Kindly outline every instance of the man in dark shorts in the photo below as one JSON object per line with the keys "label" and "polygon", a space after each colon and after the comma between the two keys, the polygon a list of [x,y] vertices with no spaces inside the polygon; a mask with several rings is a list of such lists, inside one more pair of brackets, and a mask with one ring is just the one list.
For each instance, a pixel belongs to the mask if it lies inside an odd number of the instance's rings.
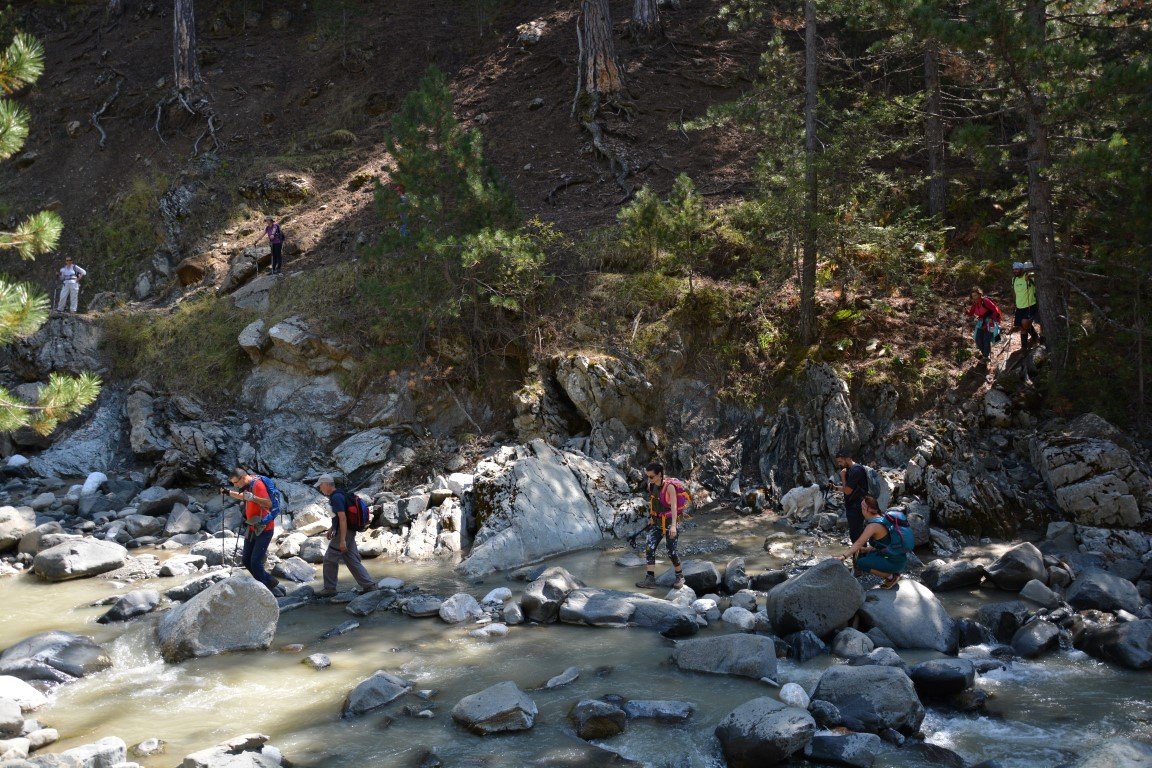
{"label": "man in dark shorts", "polygon": [[1037,330],[1038,320],[1038,306],[1034,273],[1034,268],[1031,262],[1013,262],[1014,277],[1012,282],[1016,306],[1013,323],[1013,330],[1019,330],[1021,341],[1021,348],[1026,351],[1033,341],[1039,342],[1040,336]]}
{"label": "man in dark shorts", "polygon": [[864,531],[865,523],[862,511],[862,503],[868,492],[868,477],[866,468],[855,462],[851,452],[841,449],[835,458],[836,465],[840,471],[840,484],[829,481],[831,486],[843,493],[847,520],[849,527],[851,542],[857,541]]}

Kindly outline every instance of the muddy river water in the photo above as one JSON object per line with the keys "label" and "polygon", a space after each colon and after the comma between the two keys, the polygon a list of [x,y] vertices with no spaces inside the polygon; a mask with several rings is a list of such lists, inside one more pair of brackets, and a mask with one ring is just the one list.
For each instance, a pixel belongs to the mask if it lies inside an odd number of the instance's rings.
{"label": "muddy river water", "polygon": [[[726,713],[754,696],[775,695],[775,689],[753,680],[679,672],[668,661],[672,642],[649,630],[559,626],[514,626],[506,638],[468,638],[466,626],[448,626],[436,618],[414,619],[388,612],[369,615],[354,632],[321,641],[320,634],[349,618],[340,605],[311,605],[282,615],[272,648],[166,665],[153,640],[155,616],[111,626],[94,623],[104,609],[87,605],[114,592],[145,587],[170,588],[178,579],[160,579],[128,585],[96,579],[51,585],[24,575],[0,580],[0,648],[48,628],[87,634],[108,647],[114,667],[60,689],[35,717],[61,732],[53,751],[116,735],[131,745],[151,737],[167,741],[166,754],[136,759],[148,768],[177,765],[184,755],[245,732],[262,731],[296,766],[416,766],[430,749],[448,766],[582,765],[583,744],[575,736],[566,714],[577,701],[612,693],[631,698],[687,700],[696,705],[695,716],[682,726],[637,721],[601,746],[653,767],[724,766],[712,730]],[[984,675],[976,683],[992,694],[985,714],[977,716],[930,710],[923,727],[931,742],[956,751],[971,763],[994,758],[1010,768],[1055,767],[1111,736],[1152,740],[1152,700],[1147,673],[1123,671],[1071,650]],[[540,711],[535,728],[519,734],[480,739],[454,725],[449,711],[460,698],[507,679],[528,691],[572,665],[582,670],[577,682],[555,690],[530,692]],[[380,668],[397,674],[434,693],[434,718],[422,719],[403,714],[404,701],[350,722],[339,717],[348,690]],[[397,576],[435,595],[467,591],[479,598],[496,586],[509,586],[516,595],[524,585],[497,575],[480,584],[464,582],[447,563],[402,564],[378,559],[365,562],[374,577]],[[749,574],[784,564],[763,550],[763,530],[723,528],[705,520],[684,535],[685,544],[725,538],[730,546],[708,554],[721,568],[731,555],[746,555]],[[615,565],[626,549],[618,546],[570,554],[552,560],[591,585],[629,590],[641,571]],[[810,691],[825,666],[844,662],[824,655],[801,665],[781,660],[780,683],[797,682]],[[955,616],[971,615],[981,603],[1007,597],[984,590],[947,594],[944,602]],[[888,747],[876,765],[907,768],[940,764]],[[333,666],[319,672],[301,662],[305,655],[319,652],[330,656]],[[937,654],[901,652],[912,663]],[[718,622],[703,634],[729,631]],[[283,651],[290,644],[304,644],[304,651]]]}

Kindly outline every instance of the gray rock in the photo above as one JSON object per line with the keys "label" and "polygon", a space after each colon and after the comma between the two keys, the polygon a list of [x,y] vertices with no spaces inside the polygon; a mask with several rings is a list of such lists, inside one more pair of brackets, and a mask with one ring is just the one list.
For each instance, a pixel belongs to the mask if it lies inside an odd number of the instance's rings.
{"label": "gray rock", "polygon": [[170,536],[181,534],[191,534],[199,532],[203,525],[201,518],[194,513],[190,512],[184,504],[175,504],[169,514],[163,530],[165,535]]}
{"label": "gray rock", "polygon": [[20,736],[23,732],[24,719],[20,705],[16,702],[6,698],[0,698],[0,738],[6,739]]}
{"label": "gray rock", "polygon": [[166,522],[163,517],[155,517],[146,515],[134,514],[122,518],[125,525],[125,529],[131,538],[138,538],[148,536],[153,536],[163,532]]}
{"label": "gray rock", "polygon": [[190,554],[204,558],[207,566],[237,566],[241,565],[242,541],[237,537],[229,537],[225,538],[213,538],[204,540],[192,545],[189,550]]}
{"label": "gray rock", "polygon": [[132,618],[149,613],[158,607],[161,599],[160,594],[157,590],[146,589],[129,592],[118,599],[108,611],[97,619],[98,623],[104,624],[112,622],[126,621]]}
{"label": "gray rock", "polygon": [[1070,768],[1146,768],[1152,764],[1152,745],[1144,742],[1128,739],[1115,738],[1104,741],[1072,764]]}
{"label": "gray rock", "polygon": [[24,536],[30,533],[37,527],[35,511],[30,507],[0,506],[0,552],[15,548]]}
{"label": "gray rock", "polygon": [[277,563],[273,570],[274,576],[298,583],[308,583],[315,579],[316,572],[314,567],[299,557],[290,557]]}
{"label": "gray rock", "polygon": [[695,706],[689,702],[669,700],[628,700],[624,706],[624,711],[630,719],[650,719],[665,723],[680,723],[685,722],[691,718],[695,711]]}
{"label": "gray rock", "polygon": [[805,753],[808,758],[814,762],[848,766],[856,768],[872,768],[876,758],[882,747],[882,740],[875,734],[821,734],[814,736],[809,748]]}
{"label": "gray rock", "polygon": [[311,536],[300,546],[299,558],[310,564],[319,564],[323,563],[326,551],[330,543],[324,536]]}
{"label": "gray rock", "polygon": [[1029,605],[1020,600],[984,604],[977,611],[976,619],[978,623],[988,628],[999,642],[1009,642],[1016,632],[1023,624],[1032,611]]}
{"label": "gray rock", "polygon": [[756,619],[754,614],[746,608],[734,606],[725,610],[721,617],[722,621],[744,632],[750,632],[754,630],[756,626]]}
{"label": "gray rock", "polygon": [[0,675],[0,698],[5,698],[16,702],[25,713],[39,708],[45,705],[48,700],[46,696],[29,683],[22,679],[8,675]]}
{"label": "gray rock", "polygon": [[843,717],[860,721],[868,732],[877,733],[886,729],[916,731],[926,715],[910,678],[898,668],[883,666],[837,666],[824,670],[811,699],[828,701],[839,709]]}
{"label": "gray rock", "polygon": [[1061,510],[1075,518],[1080,524],[1114,527],[1131,527],[1139,524],[1141,503],[1147,500],[1150,481],[1136,466],[1129,452],[1111,440],[1094,437],[1061,435],[1034,438],[1030,447],[1032,465],[1038,469]]}
{"label": "gray rock", "polygon": [[127,761],[127,744],[117,737],[107,737],[101,739],[93,744],[86,745],[67,750],[61,753],[61,758],[73,760],[76,768],[114,768]]}
{"label": "gray rock", "polygon": [[1037,580],[1030,580],[1021,591],[1021,597],[1036,603],[1042,607],[1051,609],[1057,607],[1061,602],[1060,597],[1056,594],[1043,583]]}
{"label": "gray rock", "polygon": [[929,649],[949,653],[956,651],[958,640],[958,628],[941,603],[929,589],[913,581],[905,579],[894,589],[869,591],[860,610],[860,614],[868,627],[880,627],[896,648],[915,649]]}
{"label": "gray rock", "polygon": [[169,599],[175,602],[184,602],[199,594],[213,585],[228,578],[229,574],[227,571],[215,571],[193,577],[180,585],[166,590],[164,594]]}
{"label": "gray rock", "polygon": [[387,608],[397,601],[397,597],[393,592],[384,590],[375,590],[358,596],[346,605],[345,611],[354,616],[367,616],[383,608]]}
{"label": "gray rock", "polygon": [[754,613],[757,611],[757,594],[753,591],[749,589],[743,589],[731,595],[730,604],[735,607],[739,607]]}
{"label": "gray rock", "polygon": [[789,648],[790,655],[798,664],[802,664],[811,659],[829,652],[828,646],[814,633],[808,630],[786,635],[783,639]]}
{"label": "gray rock", "polygon": [[1047,571],[1042,554],[1032,543],[1024,542],[1009,549],[985,569],[989,579],[997,588],[1007,591],[1019,592],[1030,580],[1036,579],[1045,582],[1047,578]]}
{"label": "gray rock", "polygon": [[1078,576],[1067,591],[1066,600],[1073,607],[1079,610],[1094,609],[1111,612],[1126,610],[1132,613],[1139,613],[1143,602],[1135,585],[1131,582],[1098,569],[1088,569]]}
{"label": "gray rock", "polygon": [[484,610],[479,603],[472,595],[465,593],[458,593],[448,598],[442,603],[438,612],[439,617],[447,624],[458,624],[463,622],[477,619],[484,615]]}
{"label": "gray rock", "polygon": [[246,326],[237,337],[238,344],[255,364],[259,365],[262,360],[265,348],[269,345],[269,340],[266,325],[263,319],[257,319]]}
{"label": "gray rock", "polygon": [[189,500],[187,494],[181,489],[170,489],[159,486],[154,486],[144,490],[134,499],[133,503],[136,508],[137,514],[156,516],[162,516],[170,514],[176,504],[187,505]]}
{"label": "gray rock", "polygon": [[[18,553],[34,555],[51,545],[53,540],[48,538],[63,533],[64,529],[59,522],[53,521],[37,526],[18,540]],[[3,518],[3,509],[0,507],[0,518]],[[0,544],[3,540],[3,534],[0,532]],[[4,526],[0,522],[0,527]],[[62,543],[58,541],[53,543]]]}
{"label": "gray rock", "polygon": [[230,651],[264,649],[271,645],[280,611],[277,602],[271,592],[247,573],[238,573],[210,587],[167,613],[158,625],[157,635],[165,662],[174,663],[190,658],[208,656]]}
{"label": "gray rock", "polygon": [[[361,624],[354,620],[348,620],[333,627],[320,635],[320,639],[324,640],[344,635],[349,633],[359,628]],[[339,597],[338,594],[335,599]]]}
{"label": "gray rock", "polygon": [[776,764],[801,751],[810,743],[816,730],[815,721],[809,713],[803,710],[787,706],[771,698],[761,697],[745,703],[728,714],[717,727],[715,733],[720,742],[724,756],[730,768],[758,768]]}
{"label": "gray rock", "polygon": [[549,679],[543,687],[548,690],[562,687],[571,683],[580,677],[580,671],[578,667],[573,666],[568,668],[561,673]]}
{"label": "gray rock", "polygon": [[346,718],[359,716],[378,709],[391,703],[412,690],[412,684],[408,681],[384,671],[380,670],[361,682],[349,693],[342,710],[342,716]]}
{"label": "gray rock", "polygon": [[849,662],[849,666],[880,666],[893,667],[908,673],[909,668],[907,664],[892,647],[877,647],[865,655],[852,658]]}
{"label": "gray rock", "polygon": [[627,718],[624,710],[614,704],[600,700],[582,700],[573,707],[570,716],[578,736],[586,740],[596,740],[608,738],[618,735],[625,730]]}
{"label": "gray rock", "polygon": [[673,650],[672,658],[677,667],[685,670],[747,677],[758,680],[767,677],[775,680],[777,673],[776,647],[772,638],[763,636],[742,634],[730,634],[713,637],[695,638],[678,642]]}
{"label": "gray rock", "polygon": [[55,582],[81,578],[87,578],[118,569],[124,565],[128,557],[126,549],[114,542],[91,539],[79,539],[65,542],[40,552],[35,557],[33,563],[33,571],[43,579]]}
{"label": "gray rock", "polygon": [[694,611],[689,607],[645,595],[593,588],[583,588],[571,591],[560,608],[559,619],[565,623],[601,627],[617,627],[636,626],[655,629],[668,637],[682,637],[696,633],[698,625]]}
{"label": "gray rock", "polygon": [[443,598],[429,595],[417,595],[403,602],[402,610],[405,615],[416,618],[424,618],[434,616],[438,616],[440,608],[443,603]]}
{"label": "gray rock", "polygon": [[920,580],[923,585],[934,591],[947,591],[978,586],[984,578],[985,570],[981,565],[965,560],[955,560],[951,561],[937,560],[929,564],[920,574]]}
{"label": "gray rock", "polygon": [[350,476],[361,468],[383,463],[387,460],[392,444],[391,436],[382,428],[373,428],[349,437],[332,450],[332,456],[337,466],[345,476]]}
{"label": "gray rock", "polygon": [[836,634],[831,645],[831,653],[842,658],[850,659],[858,656],[862,656],[872,651],[875,647],[871,638],[858,630],[851,628],[845,628]]}
{"label": "gray rock", "polygon": [[976,672],[974,664],[970,659],[937,659],[919,663],[913,666],[909,673],[918,694],[925,699],[931,698],[938,699],[960,693],[974,686]]}
{"label": "gray rock", "polygon": [[327,655],[319,653],[315,653],[304,658],[301,663],[307,664],[318,671],[331,667],[331,660]]}
{"label": "gray rock", "polygon": [[452,716],[455,721],[477,735],[526,730],[534,725],[538,710],[533,700],[517,687],[515,683],[509,681],[497,684],[461,699],[452,710]]}
{"label": "gray rock", "polygon": [[[701,595],[716,592],[720,584],[720,574],[713,562],[701,560],[684,560],[681,565],[686,586],[693,590],[697,595]],[[673,586],[676,577],[674,568],[668,568],[656,578],[656,582],[658,586],[669,588]]]}
{"label": "gray rock", "polygon": [[1019,629],[1012,638],[1010,643],[1016,654],[1024,658],[1034,658],[1057,648],[1060,631],[1059,627],[1042,620],[1034,620]]}
{"label": "gray rock", "polygon": [[743,590],[751,588],[751,579],[747,576],[745,559],[742,557],[736,557],[729,561],[725,568],[723,578],[723,583],[725,591],[730,595],[734,595]]}
{"label": "gray rock", "polygon": [[767,592],[788,580],[788,573],[783,570],[771,570],[756,575],[751,578],[750,588],[759,592]]}
{"label": "gray rock", "polygon": [[1076,647],[1097,658],[1112,662],[1130,669],[1143,670],[1152,669],[1152,620],[1141,620],[1102,626],[1090,627],[1076,639]]}
{"label": "gray rock", "polygon": [[837,560],[830,558],[771,590],[766,599],[766,611],[774,628],[783,635],[807,629],[822,637],[827,636],[846,625],[864,602],[863,590],[847,568]]}
{"label": "gray rock", "polygon": [[89,638],[58,630],[53,630],[28,637],[7,648],[0,656],[0,675],[16,677],[26,681],[66,682],[109,668],[112,662],[105,650]]}
{"label": "gray rock", "polygon": [[584,583],[575,578],[566,570],[560,567],[551,567],[531,582],[524,591],[521,601],[521,605],[525,618],[529,621],[541,623],[549,623],[558,620],[561,605],[570,592],[585,586]]}

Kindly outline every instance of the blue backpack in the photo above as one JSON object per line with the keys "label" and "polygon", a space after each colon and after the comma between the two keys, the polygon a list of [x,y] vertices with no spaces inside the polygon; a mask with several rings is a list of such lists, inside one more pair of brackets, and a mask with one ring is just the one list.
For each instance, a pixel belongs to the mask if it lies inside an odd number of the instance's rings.
{"label": "blue backpack", "polygon": [[900,519],[903,515],[896,512],[883,513],[880,522],[887,528],[889,541],[885,548],[895,554],[906,554],[912,552],[915,548],[915,538],[911,527],[908,523],[906,516],[902,525]]}
{"label": "blue backpack", "polygon": [[287,498],[285,494],[277,488],[274,481],[270,478],[262,475],[257,475],[256,478],[263,482],[269,495],[271,506],[267,513],[260,519],[259,526],[262,527],[274,520],[287,508]]}

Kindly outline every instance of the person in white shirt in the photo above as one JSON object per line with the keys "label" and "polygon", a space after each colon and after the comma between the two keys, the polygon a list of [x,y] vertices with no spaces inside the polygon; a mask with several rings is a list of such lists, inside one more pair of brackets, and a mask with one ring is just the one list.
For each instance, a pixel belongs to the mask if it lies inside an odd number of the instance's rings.
{"label": "person in white shirt", "polygon": [[87,274],[84,269],[74,264],[72,258],[66,257],[64,266],[59,271],[61,286],[56,309],[60,312],[64,312],[66,306],[70,306],[69,312],[76,313],[79,293],[79,281]]}

